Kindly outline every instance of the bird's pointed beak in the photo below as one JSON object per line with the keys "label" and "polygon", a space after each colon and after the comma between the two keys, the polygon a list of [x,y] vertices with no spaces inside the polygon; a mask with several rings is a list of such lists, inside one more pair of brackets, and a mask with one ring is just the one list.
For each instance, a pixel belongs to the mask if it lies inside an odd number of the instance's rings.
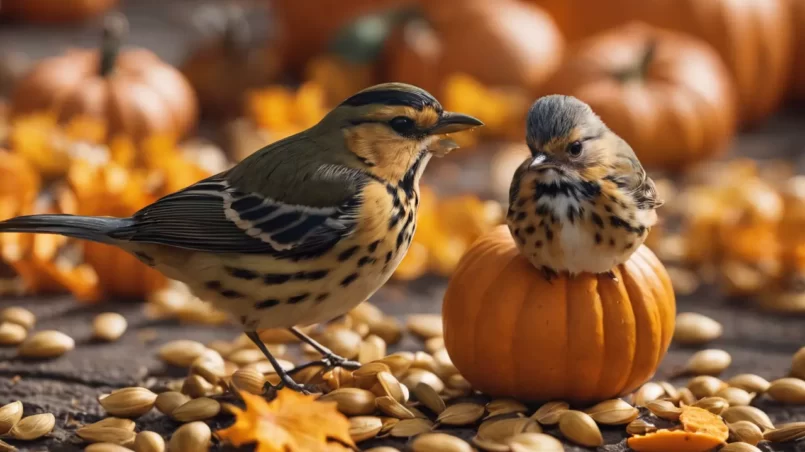
{"label": "bird's pointed beak", "polygon": [[429,131],[430,134],[435,135],[453,133],[477,127],[484,126],[483,122],[471,116],[452,112],[444,112],[438,121]]}
{"label": "bird's pointed beak", "polygon": [[548,153],[540,151],[534,153],[530,164],[529,165],[529,169],[533,169],[533,170],[541,168],[553,167],[557,166]]}

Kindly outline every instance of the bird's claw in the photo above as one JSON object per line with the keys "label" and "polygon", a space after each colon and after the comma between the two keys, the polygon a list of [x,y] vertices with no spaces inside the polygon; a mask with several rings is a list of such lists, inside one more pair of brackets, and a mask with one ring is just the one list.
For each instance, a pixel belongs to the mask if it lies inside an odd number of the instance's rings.
{"label": "bird's claw", "polygon": [[360,363],[355,361],[349,360],[345,358],[338,355],[332,354],[333,355],[324,356],[321,361],[327,369],[331,369],[337,367],[341,367],[348,370],[356,370],[361,367]]}
{"label": "bird's claw", "polygon": [[272,391],[278,391],[284,388],[287,388],[293,391],[306,395],[322,392],[318,388],[312,385],[301,384],[288,377],[287,379],[283,379],[276,385],[271,384],[269,381],[264,384],[264,393],[268,394]]}

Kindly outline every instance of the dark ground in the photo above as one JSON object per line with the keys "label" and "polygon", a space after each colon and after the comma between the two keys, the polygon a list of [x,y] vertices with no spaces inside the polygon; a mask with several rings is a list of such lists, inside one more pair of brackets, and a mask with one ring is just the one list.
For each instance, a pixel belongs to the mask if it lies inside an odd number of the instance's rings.
{"label": "dark ground", "polygon": [[[97,395],[121,387],[142,383],[149,377],[180,376],[176,369],[167,369],[155,356],[160,344],[175,339],[194,339],[205,342],[215,339],[233,339],[239,332],[234,328],[224,327],[216,328],[149,320],[142,315],[141,303],[111,302],[96,306],[79,305],[67,297],[46,299],[0,299],[0,307],[22,305],[34,311],[38,317],[37,329],[58,329],[76,339],[76,349],[61,358],[47,361],[21,361],[14,358],[15,348],[0,348],[0,405],[16,400],[24,401],[26,415],[50,411],[57,416],[57,428],[49,438],[31,443],[16,443],[22,450],[33,451],[71,452],[83,449],[74,432],[76,426],[101,419],[103,413],[96,399]],[[734,361],[723,377],[749,372],[771,379],[786,376],[792,354],[805,343],[805,318],[761,313],[745,303],[727,301],[717,294],[705,291],[678,300],[678,311],[696,311],[715,318],[724,325],[724,336],[710,345],[731,352]],[[203,2],[186,0],[168,1],[140,0],[125,2],[132,29],[131,44],[149,47],[170,62],[179,63],[187,47],[190,33],[176,33],[176,27],[188,27],[188,8]],[[732,153],[762,158],[794,155],[798,168],[803,169],[805,115],[793,113],[776,118],[761,129],[742,135]],[[0,23],[0,50],[15,49],[39,57],[57,53],[69,45],[92,45],[98,35],[93,31],[65,28],[45,29]],[[381,290],[372,300],[386,312],[403,318],[408,313],[439,312],[445,280],[431,276],[406,286],[392,284]],[[93,315],[104,311],[118,311],[128,318],[129,329],[120,341],[110,344],[93,343],[90,338]],[[786,407],[762,398],[755,403],[768,412],[775,423],[805,421],[805,406]],[[138,428],[169,434],[178,425],[155,411],[138,420]],[[475,164],[467,165],[477,171],[450,181],[453,190],[478,185],[478,178],[486,177],[483,156],[469,157]],[[690,356],[692,351],[673,346],[655,378],[662,379],[668,376]],[[607,444],[600,451],[625,451],[622,429],[604,431]],[[805,440],[773,447],[761,446],[766,451],[805,452]],[[422,346],[413,339],[407,337],[399,348],[413,351]],[[365,448],[384,443],[404,448],[404,443],[378,440],[360,444]],[[156,339],[147,343],[142,340],[144,329],[156,332]],[[469,430],[453,430],[468,440],[472,434]],[[569,445],[567,450],[583,450]],[[222,418],[215,427],[228,421]]]}

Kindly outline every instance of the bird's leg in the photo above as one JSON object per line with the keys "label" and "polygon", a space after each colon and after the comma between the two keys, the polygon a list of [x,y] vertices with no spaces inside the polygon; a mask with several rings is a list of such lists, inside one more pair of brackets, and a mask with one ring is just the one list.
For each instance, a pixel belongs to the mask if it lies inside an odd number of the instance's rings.
{"label": "bird's leg", "polygon": [[304,385],[295,382],[289,374],[273,356],[255,331],[245,332],[247,337],[253,341],[269,361],[279,377],[280,377],[280,383],[275,386],[270,383],[266,382],[265,386],[268,390],[272,389],[279,390],[285,387],[304,394],[310,394],[311,391]]}
{"label": "bird's leg", "polygon": [[[336,354],[329,349],[308,336],[295,327],[292,327],[288,330],[295,336],[303,342],[309,345],[322,355],[322,360],[318,361],[314,361],[303,366],[304,367],[309,367],[313,365],[323,364],[326,368],[341,367],[351,370],[359,369],[360,363],[348,360],[347,359]],[[298,366],[294,371],[301,370]]]}
{"label": "bird's leg", "polygon": [[617,283],[619,281],[617,277],[614,272],[615,271],[610,270],[610,271],[603,273],[607,276],[613,281]]}
{"label": "bird's leg", "polygon": [[554,278],[558,277],[558,273],[550,267],[544,266],[541,269],[541,270],[545,279],[550,283],[551,283]]}

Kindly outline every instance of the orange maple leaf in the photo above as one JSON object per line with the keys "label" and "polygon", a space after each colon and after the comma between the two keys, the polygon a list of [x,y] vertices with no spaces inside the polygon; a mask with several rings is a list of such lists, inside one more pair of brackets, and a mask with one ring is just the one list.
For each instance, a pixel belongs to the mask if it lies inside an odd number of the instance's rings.
{"label": "orange maple leaf", "polygon": [[317,402],[316,396],[304,395],[288,389],[283,389],[277,393],[277,397],[268,403],[262,397],[244,392],[239,392],[245,403],[245,411],[235,407],[230,407],[236,417],[236,422],[230,427],[216,432],[219,438],[228,441],[236,446],[257,442],[256,452],[325,452],[339,449],[333,447],[338,443],[328,443],[328,440],[336,440],[348,445],[355,446],[349,434],[349,420],[337,410],[335,402]]}

